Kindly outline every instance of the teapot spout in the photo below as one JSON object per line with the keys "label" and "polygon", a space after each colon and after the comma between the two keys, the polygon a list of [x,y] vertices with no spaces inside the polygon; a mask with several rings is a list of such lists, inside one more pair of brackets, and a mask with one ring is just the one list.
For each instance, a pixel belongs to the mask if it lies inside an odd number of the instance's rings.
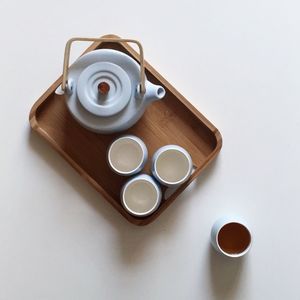
{"label": "teapot spout", "polygon": [[150,102],[162,99],[165,95],[166,94],[165,90],[162,86],[153,84],[151,82],[147,81],[146,84],[146,91],[144,96],[144,100]]}

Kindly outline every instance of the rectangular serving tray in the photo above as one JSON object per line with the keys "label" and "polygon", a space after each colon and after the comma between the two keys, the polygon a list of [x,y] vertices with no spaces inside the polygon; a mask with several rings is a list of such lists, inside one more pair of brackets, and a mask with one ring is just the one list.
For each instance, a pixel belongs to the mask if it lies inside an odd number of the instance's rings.
{"label": "rectangular serving tray", "polygon": [[[62,77],[55,81],[50,87],[37,101],[31,109],[29,118],[32,129],[36,131],[54,147],[64,159],[108,201],[112,206],[130,222],[136,225],[147,225],[156,219],[203,170],[216,156],[222,147],[222,138],[216,127],[212,124],[194,107],[165,79],[149,64],[145,61],[146,76],[153,83],[162,85],[166,90],[166,97],[161,101],[157,101],[148,106],[142,118],[131,128],[121,133],[106,135],[97,134],[89,131],[80,126],[71,116],[62,97],[55,94],[55,90],[62,82]],[[124,134],[131,134],[139,136],[145,143],[149,152],[149,158],[160,147],[167,144],[177,144],[185,148],[191,155],[194,165],[194,171],[189,180],[178,188],[169,196],[164,196],[162,203],[156,212],[146,218],[137,218],[127,213],[123,208],[120,202],[120,191],[122,186],[128,178],[117,175],[110,170],[106,160],[107,148],[113,140]],[[126,43],[104,43],[94,42],[85,52],[103,48],[115,49],[123,52],[138,60],[138,53]],[[143,172],[150,174],[150,161],[144,168]],[[114,35],[107,35],[103,37],[119,37]],[[166,194],[165,187],[162,194]]]}

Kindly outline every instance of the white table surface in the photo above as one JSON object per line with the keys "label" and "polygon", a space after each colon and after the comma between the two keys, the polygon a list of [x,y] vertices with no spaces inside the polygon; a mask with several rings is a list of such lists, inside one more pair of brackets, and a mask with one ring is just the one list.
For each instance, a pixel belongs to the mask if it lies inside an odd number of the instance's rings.
{"label": "white table surface", "polygon": [[[0,300],[111,299],[145,300],[160,299],[264,299],[300,299],[300,241],[299,237],[300,185],[299,179],[300,163],[300,34],[299,1],[260,0],[256,1],[146,1],[33,1],[0,0],[0,69],[1,95],[0,126],[1,146],[0,154],[1,177],[0,222]],[[28,114],[33,103],[61,73],[64,44],[71,36],[99,36],[108,33],[115,33],[124,37],[137,38],[143,43],[147,60],[221,130],[224,145],[216,162],[150,226],[137,227],[128,223],[41,138],[29,131]],[[209,239],[211,225],[218,217],[230,213],[235,213],[247,219],[253,232],[253,248],[243,260],[229,260],[215,254],[210,248]],[[78,55],[86,45],[74,49],[74,56]]]}

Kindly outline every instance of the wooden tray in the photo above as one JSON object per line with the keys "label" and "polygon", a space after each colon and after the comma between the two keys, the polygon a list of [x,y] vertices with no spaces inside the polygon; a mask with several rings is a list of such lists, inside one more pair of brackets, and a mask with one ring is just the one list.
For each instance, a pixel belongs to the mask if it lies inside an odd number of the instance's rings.
{"label": "wooden tray", "polygon": [[[195,168],[191,178],[168,197],[164,199],[158,210],[153,214],[144,218],[137,218],[127,213],[120,204],[119,195],[121,187],[128,178],[116,175],[111,171],[106,162],[107,146],[121,134],[103,135],[93,133],[83,128],[73,119],[61,97],[56,95],[55,91],[62,81],[62,76],[41,96],[31,109],[29,118],[32,129],[36,131],[52,145],[71,165],[85,179],[104,196],[104,198],[130,222],[137,225],[145,225],[155,220],[200,173],[215,157],[222,147],[222,139],[218,130],[199,112],[164,78],[151,66],[145,61],[146,75],[151,82],[162,85],[166,90],[166,97],[161,101],[156,101],[147,108],[145,113],[138,123],[122,134],[131,134],[136,135],[143,139],[148,149],[150,158],[158,147],[168,144],[177,144],[185,148],[191,154]],[[128,44],[104,43],[94,42],[85,52],[101,48],[115,49],[124,52],[137,59],[138,55]],[[150,162],[148,162],[143,171],[149,174]],[[104,37],[118,37],[114,35],[108,35]]]}

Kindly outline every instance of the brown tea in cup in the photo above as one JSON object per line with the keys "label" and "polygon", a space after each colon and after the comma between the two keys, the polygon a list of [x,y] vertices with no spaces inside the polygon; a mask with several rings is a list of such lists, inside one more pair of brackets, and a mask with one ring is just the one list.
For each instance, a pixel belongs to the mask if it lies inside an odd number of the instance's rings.
{"label": "brown tea in cup", "polygon": [[231,255],[240,254],[244,252],[249,246],[251,242],[251,235],[249,231],[243,224],[235,222],[231,222],[224,225],[220,230],[217,238],[219,247],[226,253],[230,254]]}

